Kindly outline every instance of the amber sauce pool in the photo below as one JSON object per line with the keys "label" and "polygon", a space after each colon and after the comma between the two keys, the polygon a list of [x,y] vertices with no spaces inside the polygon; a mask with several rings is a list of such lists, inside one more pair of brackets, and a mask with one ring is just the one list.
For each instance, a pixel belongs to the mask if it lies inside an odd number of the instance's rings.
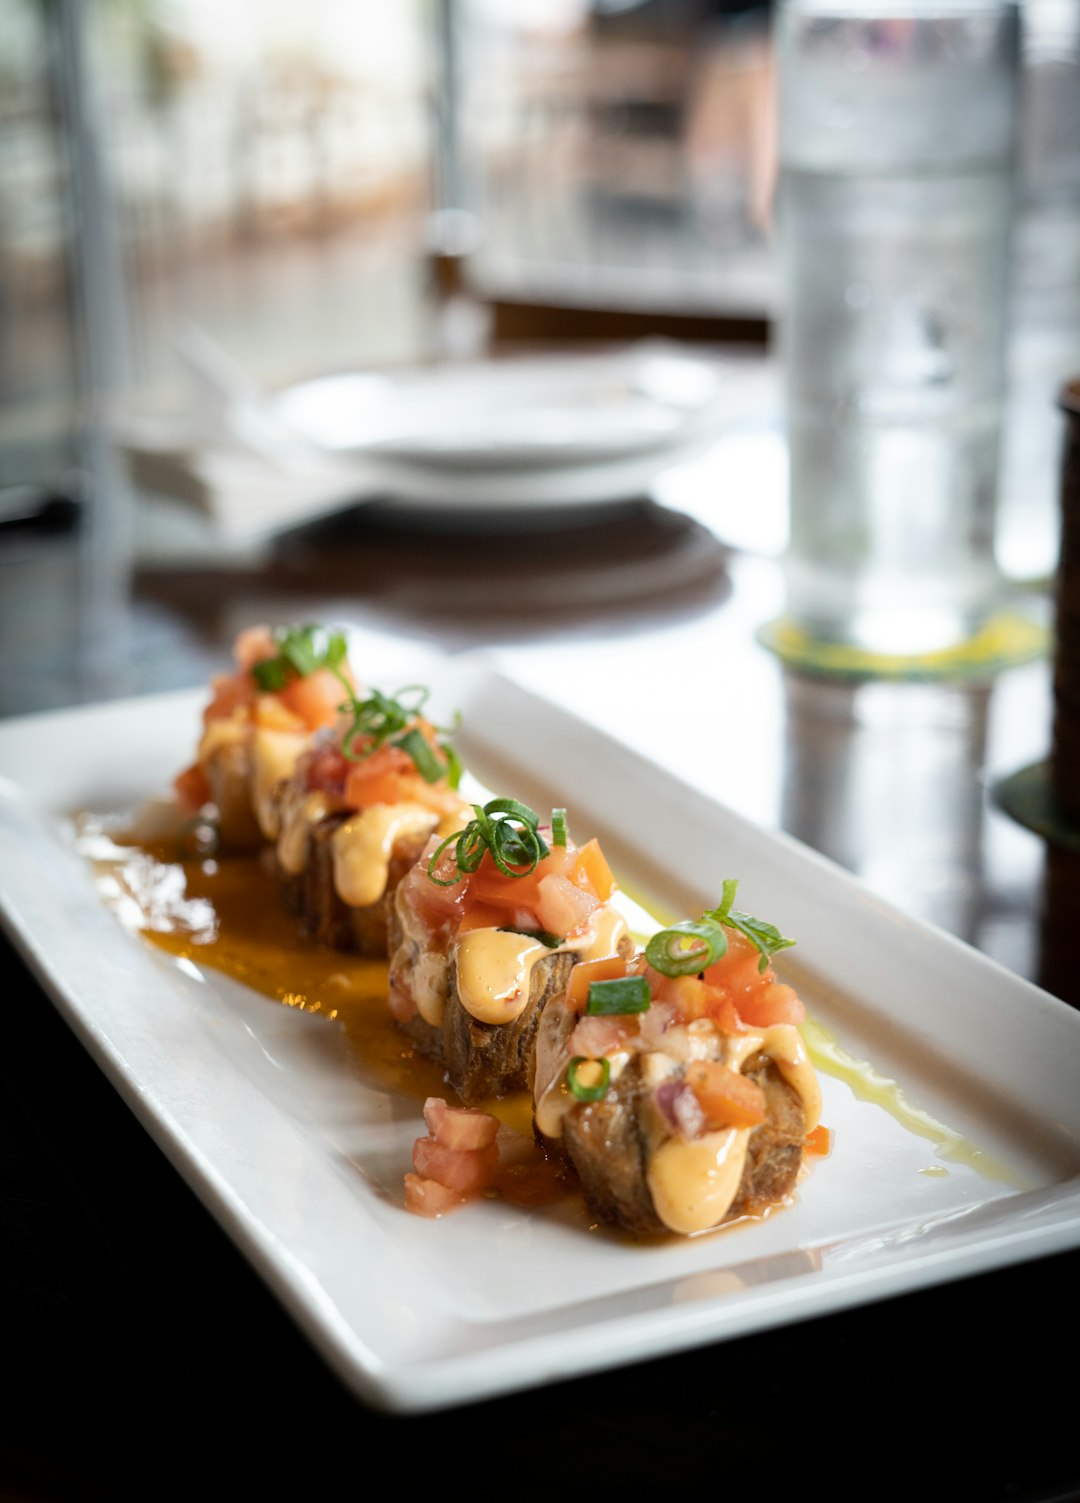
{"label": "amber sauce pool", "polygon": [[[80,825],[79,844],[94,865],[99,891],[126,926],[169,955],[224,973],[279,1004],[322,1015],[345,1031],[365,1084],[407,1096],[417,1101],[417,1137],[426,1133],[421,1110],[424,1099],[434,1095],[458,1103],[439,1066],[422,1056],[398,1030],[387,1005],[387,961],[366,959],[320,945],[301,933],[298,920],[284,908],[276,878],[257,856],[179,860],[175,843],[139,844],[123,832],[106,831],[88,819]],[[513,1203],[528,1206],[571,1197],[575,1191],[537,1145],[532,1135],[530,1098],[525,1094],[480,1103],[513,1131],[504,1136],[498,1194]]]}

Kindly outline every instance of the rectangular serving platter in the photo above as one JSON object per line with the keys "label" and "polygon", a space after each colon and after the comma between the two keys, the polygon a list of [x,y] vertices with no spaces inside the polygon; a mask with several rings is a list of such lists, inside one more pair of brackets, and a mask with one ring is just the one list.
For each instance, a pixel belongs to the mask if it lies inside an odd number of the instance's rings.
{"label": "rectangular serving platter", "polygon": [[190,755],[205,694],[191,690],[15,719],[0,725],[0,898],[4,922],[67,1021],[158,1144],[341,1379],[363,1402],[400,1413],[439,1409],[738,1336],[1080,1246],[1080,1014],[947,934],[906,917],[804,845],[759,828],[476,658],[451,658],[430,668],[435,718],[461,713],[460,751],[480,786],[542,807],[563,803],[579,840],[596,833],[626,890],[663,918],[695,914],[717,902],[724,878],[739,878],[739,906],[766,917],[798,941],[777,966],[803,992],[819,1048],[833,1051],[820,1070],[833,1149],[813,1164],[791,1203],[766,1218],[696,1238],[646,1246],[593,1227],[566,1204],[524,1210],[490,1199],[433,1222],[404,1211],[401,1181],[422,1126],[418,1104],[372,1084],[335,1022],[276,1004],[211,969],[172,959],[124,928],[103,903],[74,840],[74,815],[128,811],[163,790]]}

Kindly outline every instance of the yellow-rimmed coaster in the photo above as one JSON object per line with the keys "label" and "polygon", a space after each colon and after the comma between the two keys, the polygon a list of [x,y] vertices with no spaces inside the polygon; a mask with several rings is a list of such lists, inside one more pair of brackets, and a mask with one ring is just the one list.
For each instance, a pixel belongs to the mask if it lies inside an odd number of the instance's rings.
{"label": "yellow-rimmed coaster", "polygon": [[1048,654],[1052,636],[1050,629],[1023,615],[1005,611],[993,617],[970,639],[952,648],[919,654],[897,655],[874,652],[815,638],[785,615],[764,623],[757,631],[757,640],[789,667],[806,672],[853,680],[884,679],[911,681],[980,680]]}
{"label": "yellow-rimmed coaster", "polygon": [[991,796],[1000,808],[1018,822],[1056,846],[1080,853],[1080,826],[1066,818],[1056,804],[1051,788],[1049,761],[1042,761],[1022,768],[995,783],[991,789]]}

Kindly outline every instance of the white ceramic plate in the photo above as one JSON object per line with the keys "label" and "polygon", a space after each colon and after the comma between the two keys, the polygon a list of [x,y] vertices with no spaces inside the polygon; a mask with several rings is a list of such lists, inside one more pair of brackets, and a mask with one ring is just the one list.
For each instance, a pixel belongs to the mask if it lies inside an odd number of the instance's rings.
{"label": "white ceramic plate", "polygon": [[295,436],[334,457],[385,458],[440,470],[508,471],[624,460],[679,446],[705,424],[723,414],[721,405],[729,386],[713,363],[656,341],[615,354],[563,356],[544,355],[459,363],[391,374],[346,372],[299,383],[269,398],[269,413]]}
{"label": "white ceramic plate", "polygon": [[[848,1051],[899,1083],[913,1114],[904,1121],[825,1074],[825,1117],[835,1144],[801,1185],[794,1203],[760,1222],[661,1247],[642,1247],[587,1229],[570,1207],[521,1211],[487,1200],[433,1223],[401,1209],[402,1179],[420,1123],[416,1104],[371,1087],[334,1023],[281,1007],[218,975],[148,948],[103,907],[72,841],[72,813],[127,809],[164,786],[189,753],[203,694],[186,692],[11,721],[0,727],[0,881],[4,919],[62,1012],[142,1122],[345,1383],[370,1404],[406,1412],[442,1407],[725,1339],[1080,1245],[1080,1015],[943,933],[908,920],[798,843],[762,831],[475,660],[439,664],[433,713],[463,712],[462,751],[484,785],[538,804],[565,802],[577,833],[597,832],[621,877],[639,894],[678,912],[715,902],[723,878],[738,876],[740,906],[768,917],[800,942],[783,956],[812,1013]],[[79,758],[56,758],[55,746],[74,744]],[[931,1126],[932,1118],[958,1136],[952,1144]]]}

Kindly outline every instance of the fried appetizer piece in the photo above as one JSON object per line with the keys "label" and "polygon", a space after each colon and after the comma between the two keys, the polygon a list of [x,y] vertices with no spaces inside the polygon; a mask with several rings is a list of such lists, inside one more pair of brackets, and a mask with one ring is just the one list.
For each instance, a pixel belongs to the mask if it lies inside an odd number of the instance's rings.
{"label": "fried appetizer piece", "polygon": [[278,785],[289,776],[317,730],[336,721],[341,704],[354,692],[355,684],[343,636],[314,625],[276,629],[260,624],[241,633],[234,646],[235,671],[212,679],[212,697],[203,714],[204,728],[194,763],[175,779],[176,795],[193,816],[210,804],[221,850],[227,854],[254,853],[271,838],[276,819],[274,802]]}
{"label": "fried appetizer piece", "polygon": [[797,1026],[806,1014],[796,992],[776,978],[770,956],[788,944],[773,927],[731,909],[735,883],[728,883],[720,910],[660,933],[617,974],[591,979],[585,967],[543,1015],[537,1038],[534,1090],[536,1131],[547,1144],[560,1147],[577,1172],[591,1212],[637,1236],[702,1233],[743,1216],[760,1214],[789,1196],[801,1169],[806,1137],[819,1123],[820,1089]]}
{"label": "fried appetizer piece", "polygon": [[509,798],[472,806],[473,820],[453,838],[429,842],[423,855],[399,886],[391,922],[390,1003],[399,1024],[425,1054],[445,1064],[449,1083],[466,1104],[534,1087],[536,1033],[546,1009],[564,994],[573,970],[583,962],[632,955],[633,946],[624,917],[609,902],[617,886],[597,841],[578,847],[567,837],[564,810],[555,811],[551,825],[541,826],[534,810]]}
{"label": "fried appetizer piece", "polygon": [[276,787],[267,827],[274,839],[274,856],[286,905],[299,916],[306,932],[327,945],[373,957],[386,956],[389,918],[396,886],[416,862],[432,834],[460,830],[472,811],[455,790],[461,770],[450,742],[420,711],[429,691],[417,687],[393,697],[372,689],[363,700],[353,695],[337,725],[319,734],[298,761],[292,776]]}

